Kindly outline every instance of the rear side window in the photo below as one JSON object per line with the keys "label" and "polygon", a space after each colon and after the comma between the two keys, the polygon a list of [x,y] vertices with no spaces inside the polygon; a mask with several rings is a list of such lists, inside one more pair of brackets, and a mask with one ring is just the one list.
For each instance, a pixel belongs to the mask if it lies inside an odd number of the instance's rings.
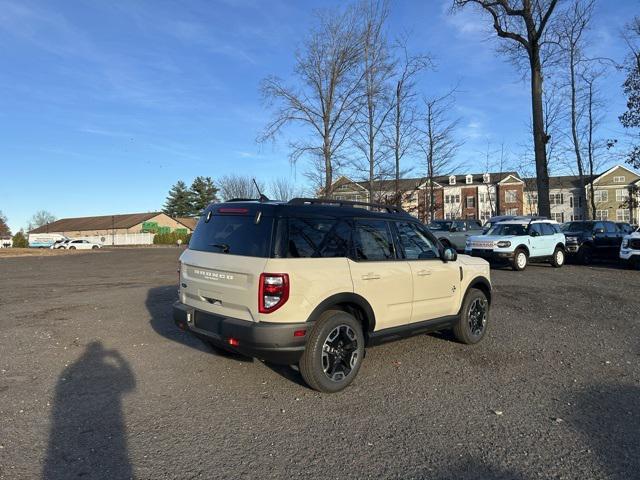
{"label": "rear side window", "polygon": [[288,233],[287,258],[344,257],[348,256],[350,239],[350,226],[344,222],[333,219],[319,218],[303,218],[297,217],[288,219]]}
{"label": "rear side window", "polygon": [[232,255],[259,257],[268,258],[269,254],[273,221],[272,217],[262,216],[257,223],[255,215],[227,215],[215,214],[211,216],[208,222],[205,216],[198,224],[189,243],[189,248],[193,250],[216,253],[226,253]]}
{"label": "rear side window", "polygon": [[612,222],[605,222],[605,226],[607,234],[608,233],[617,233],[617,229],[615,224]]}
{"label": "rear side window", "polygon": [[541,223],[543,235],[554,235],[556,232],[552,225],[547,223]]}
{"label": "rear side window", "polygon": [[360,220],[356,222],[354,243],[356,256],[357,260],[380,261],[394,259],[395,256],[392,239],[388,223],[383,220]]}

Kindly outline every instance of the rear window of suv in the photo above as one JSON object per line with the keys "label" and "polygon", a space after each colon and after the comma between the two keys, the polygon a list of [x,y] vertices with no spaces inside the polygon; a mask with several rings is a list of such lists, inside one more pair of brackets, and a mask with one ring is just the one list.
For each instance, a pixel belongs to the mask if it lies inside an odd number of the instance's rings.
{"label": "rear window of suv", "polygon": [[351,228],[346,222],[325,218],[317,218],[293,217],[288,219],[288,239],[286,251],[289,258],[309,258],[320,257],[327,258],[348,256],[350,246]]}
{"label": "rear window of suv", "polygon": [[269,256],[272,233],[273,218],[262,216],[256,224],[257,217],[253,215],[238,215],[212,214],[207,222],[205,216],[198,224],[192,236],[188,247],[193,250],[215,253],[224,253],[232,255],[259,257],[267,258]]}

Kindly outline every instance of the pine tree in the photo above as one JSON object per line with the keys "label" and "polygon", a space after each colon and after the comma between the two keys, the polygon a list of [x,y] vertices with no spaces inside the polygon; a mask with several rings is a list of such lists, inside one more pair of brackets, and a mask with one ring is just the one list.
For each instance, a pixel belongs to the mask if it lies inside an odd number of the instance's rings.
{"label": "pine tree", "polygon": [[5,217],[1,210],[0,213],[0,237],[7,236],[11,236],[11,232],[10,229],[7,224],[7,220],[6,215]]}
{"label": "pine tree", "polygon": [[13,236],[13,240],[12,243],[14,248],[26,248],[29,246],[28,241],[25,234],[23,230],[21,229],[20,231]]}
{"label": "pine tree", "polygon": [[211,203],[218,202],[217,194],[218,189],[214,184],[211,177],[205,177],[199,176],[194,179],[190,190],[191,196],[191,205],[192,215],[200,215],[205,208]]}
{"label": "pine tree", "polygon": [[172,217],[177,217],[188,216],[192,214],[191,193],[184,182],[180,180],[174,185],[172,187],[167,197],[163,210],[164,213]]}

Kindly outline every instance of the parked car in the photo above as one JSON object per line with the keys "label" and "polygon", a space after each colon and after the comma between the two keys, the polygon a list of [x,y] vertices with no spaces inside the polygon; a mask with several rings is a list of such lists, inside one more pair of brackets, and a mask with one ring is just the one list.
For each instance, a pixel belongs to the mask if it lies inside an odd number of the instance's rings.
{"label": "parked car", "polygon": [[495,263],[510,263],[513,269],[519,271],[524,270],[529,262],[548,262],[556,268],[562,267],[565,262],[565,236],[561,231],[558,223],[550,220],[532,218],[503,221],[493,225],[487,233],[481,236],[470,237],[466,243],[465,252],[470,255],[484,258]]}
{"label": "parked car", "polygon": [[71,240],[69,239],[59,239],[54,242],[49,248],[54,249],[65,249],[68,244]]}
{"label": "parked car", "polygon": [[624,237],[620,248],[619,257],[623,263],[633,267],[638,270],[640,270],[640,227],[636,231]]}
{"label": "parked car", "polygon": [[495,216],[488,219],[485,223],[483,227],[483,232],[485,233],[489,231],[491,227],[500,222],[511,220],[528,219],[532,218],[530,217],[514,215],[502,215],[500,216]]}
{"label": "parked car", "polygon": [[74,239],[76,240],[71,240],[59,247],[70,250],[76,250],[97,249],[102,248],[102,245],[98,243],[92,242],[88,240],[82,239]]}
{"label": "parked car", "polygon": [[298,365],[303,378],[314,389],[325,392],[337,392],[351,383],[362,365],[365,346],[433,330],[452,329],[456,338],[463,343],[474,344],[482,340],[486,333],[491,297],[489,264],[483,260],[458,255],[454,249],[441,247],[435,237],[421,222],[397,207],[322,199],[294,199],[288,202],[270,201],[236,201],[210,205],[203,214],[193,234],[188,248],[180,255],[179,278],[179,301],[174,304],[173,314],[176,325],[193,332],[216,347],[279,364]]}
{"label": "parked car", "polygon": [[616,222],[616,224],[619,230],[625,235],[633,233],[636,229],[635,227],[630,224],[626,222]]}
{"label": "parked car", "polygon": [[624,234],[620,231],[615,223],[610,221],[573,221],[564,226],[564,231],[567,241],[567,246],[568,258],[584,264],[590,264],[595,259],[615,259],[618,255]]}
{"label": "parked car", "polygon": [[435,235],[444,247],[453,247],[458,251],[463,252],[465,248],[466,240],[469,236],[483,234],[483,229],[482,224],[477,220],[462,219],[458,220],[435,220],[428,225],[429,230]]}

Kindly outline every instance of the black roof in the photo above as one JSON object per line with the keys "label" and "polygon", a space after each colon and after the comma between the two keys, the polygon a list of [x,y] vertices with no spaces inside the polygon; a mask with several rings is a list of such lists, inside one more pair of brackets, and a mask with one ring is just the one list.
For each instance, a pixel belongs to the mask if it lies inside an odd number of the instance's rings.
{"label": "black roof", "polygon": [[[214,214],[226,209],[247,209],[247,214],[255,214],[259,211],[268,216],[298,216],[313,215],[350,218],[348,217],[373,218],[407,218],[418,220],[405,211],[392,205],[370,204],[363,202],[352,202],[329,199],[315,199],[297,198],[288,202],[273,200],[260,201],[256,200],[239,199],[211,205],[208,210],[213,209]],[[206,216],[206,211],[202,216]]]}

